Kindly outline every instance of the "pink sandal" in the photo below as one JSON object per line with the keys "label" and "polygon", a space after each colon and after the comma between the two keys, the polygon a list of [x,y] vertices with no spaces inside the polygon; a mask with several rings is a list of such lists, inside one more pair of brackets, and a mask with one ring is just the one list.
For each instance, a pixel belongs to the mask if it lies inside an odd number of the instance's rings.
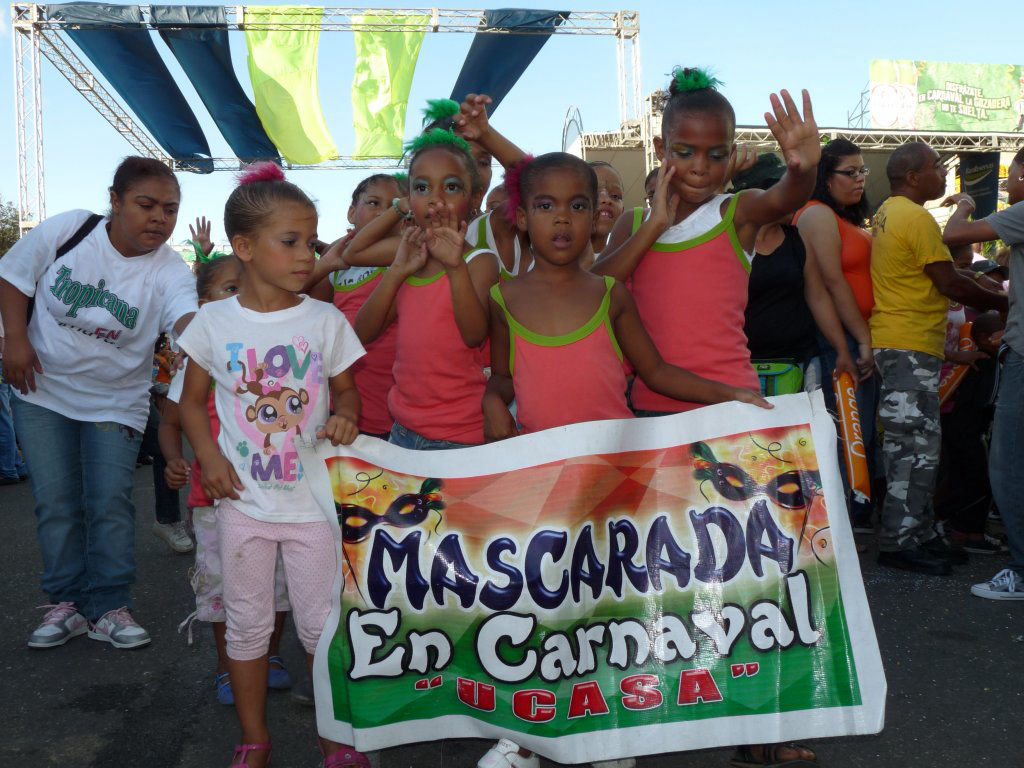
{"label": "pink sandal", "polygon": [[323,762],[323,768],[372,768],[368,758],[364,753],[357,751],[352,746],[342,746],[340,750],[330,755],[325,756]]}
{"label": "pink sandal", "polygon": [[241,766],[248,768],[247,757],[248,753],[252,751],[263,750],[267,751],[267,765],[270,766],[270,760],[271,744],[267,743],[260,743],[256,744],[240,744],[236,745],[231,764],[229,768],[236,766]]}

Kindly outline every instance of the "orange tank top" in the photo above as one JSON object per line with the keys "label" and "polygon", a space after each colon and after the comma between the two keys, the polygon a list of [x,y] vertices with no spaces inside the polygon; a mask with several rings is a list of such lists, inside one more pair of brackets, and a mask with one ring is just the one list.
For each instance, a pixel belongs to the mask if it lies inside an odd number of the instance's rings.
{"label": "orange tank top", "polygon": [[[738,387],[759,390],[758,378],[752,366],[744,330],[750,263],[740,244],[734,225],[734,216],[739,195],[733,195],[724,216],[698,209],[693,215],[717,216],[718,222],[704,233],[681,242],[656,242],[642,260],[631,277],[631,288],[642,321],[665,361],[704,377]],[[698,408],[704,404],[676,400],[652,391],[641,379],[636,378],[632,394],[633,405],[640,411],[679,412]],[[717,196],[704,205],[720,207],[723,197]]]}
{"label": "orange tank top", "polygon": [[843,274],[852,291],[859,310],[866,322],[870,317],[874,302],[870,266],[870,260],[872,240],[870,233],[865,229],[857,226],[836,214],[831,208],[821,201],[811,200],[794,215],[793,224],[796,225],[804,212],[812,206],[819,205],[824,206],[835,216],[841,241],[840,263]]}
{"label": "orange tank top", "polygon": [[503,310],[509,329],[509,369],[512,376],[518,410],[517,419],[524,432],[533,432],[580,422],[633,417],[626,400],[626,379],[622,364],[622,354],[609,319],[609,310],[614,278],[605,276],[606,290],[599,308],[586,324],[572,332],[558,336],[546,336],[532,332],[519,323],[506,308],[499,284],[491,287],[491,296]]}
{"label": "orange tank top", "polygon": [[[373,434],[385,434],[390,432],[393,422],[388,406],[388,395],[394,383],[393,368],[396,350],[396,328],[393,323],[375,340],[366,346],[366,354],[357,361],[352,368],[362,407],[358,426],[360,431]],[[386,268],[354,268],[331,274],[331,283],[334,289],[333,302],[343,313],[350,324],[354,324],[357,313],[382,278]]]}
{"label": "orange tank top", "polygon": [[[466,444],[482,444],[484,440],[482,402],[486,381],[482,363],[482,348],[467,348],[456,324],[449,280],[444,271],[426,278],[408,277],[397,294],[395,381],[388,398],[389,411],[398,423],[426,438]],[[479,254],[494,254],[489,251],[477,251],[467,255],[467,262]]]}

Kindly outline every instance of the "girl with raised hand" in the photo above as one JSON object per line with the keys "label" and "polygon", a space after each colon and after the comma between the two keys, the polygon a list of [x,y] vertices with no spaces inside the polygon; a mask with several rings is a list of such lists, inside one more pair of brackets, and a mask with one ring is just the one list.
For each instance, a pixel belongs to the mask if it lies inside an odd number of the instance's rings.
{"label": "girl with raised hand", "polygon": [[[271,744],[266,718],[267,650],[273,628],[275,564],[280,550],[295,622],[311,670],[314,650],[327,619],[338,561],[333,533],[304,476],[295,446],[296,439],[326,438],[335,444],[350,444],[357,435],[359,399],[350,368],[364,352],[344,316],[333,307],[298,294],[314,269],[318,214],[311,200],[272,163],[260,163],[249,168],[225,205],[225,228],[234,252],[244,266],[237,296],[203,305],[179,343],[190,359],[180,403],[183,426],[201,467],[203,490],[217,502],[216,518],[222,563],[228,666],[242,733],[231,765],[262,768],[269,763]],[[350,748],[320,738],[325,768],[368,764],[366,757]],[[212,382],[221,434],[214,441],[206,405]],[[328,396],[333,397],[334,415],[328,415]]]}
{"label": "girl with raised hand", "polygon": [[[476,164],[466,142],[449,131],[434,128],[412,142],[409,171],[411,227],[391,246],[395,261],[358,314],[354,327],[363,343],[370,343],[394,322],[397,326],[397,349],[394,369],[395,383],[387,400],[395,423],[389,439],[396,444],[413,449],[443,449],[483,443],[484,437],[480,404],[486,384],[483,349],[489,331],[485,296],[498,277],[498,257],[491,251],[471,251],[465,245],[466,217],[478,205],[483,193]],[[385,217],[381,217],[363,229],[368,230]],[[348,246],[353,249],[362,232]],[[370,247],[384,247],[385,240]]]}
{"label": "girl with raised hand", "polygon": [[[469,223],[467,239],[473,248],[486,248],[497,252],[501,260],[501,277],[505,279],[514,278],[528,270],[533,262],[526,237],[516,226],[515,211],[503,205],[495,211],[488,210]],[[506,169],[506,182],[511,178],[514,187],[519,164],[530,157],[490,124],[486,108],[492,101],[486,94],[467,94],[462,104],[458,105],[453,101],[448,102],[449,110],[453,104],[458,108],[453,111],[452,122],[456,133],[470,142],[471,147],[480,146]]]}
{"label": "girl with raised hand", "polygon": [[[631,290],[644,324],[665,359],[696,374],[742,388],[756,389],[758,385],[743,330],[751,250],[760,227],[798,209],[810,195],[821,150],[809,95],[803,91],[803,118],[787,91],[771,96],[773,114],[765,113],[766,120],[783,153],[788,168],[782,179],[768,191],[750,190],[737,195],[720,194],[734,152],[735,114],[727,99],[715,89],[719,82],[700,70],[676,68],[663,116],[661,134],[653,140],[661,164],[654,204],[646,216],[622,215],[612,230],[608,246],[592,269],[598,274],[613,276],[622,281],[631,279]],[[678,401],[658,393],[639,380],[632,390],[633,406],[644,416],[698,408],[699,403]]]}
{"label": "girl with raised hand", "polygon": [[[698,377],[663,360],[639,319],[635,303],[626,288],[611,277],[598,277],[584,268],[580,258],[590,246],[599,215],[599,181],[592,165],[565,153],[548,153],[530,162],[520,175],[518,194],[513,194],[519,228],[528,233],[536,259],[534,269],[515,281],[491,287],[491,374],[483,404],[489,440],[586,421],[633,417],[625,397],[626,381],[621,358],[627,358],[641,379],[654,390],[676,399],[705,403],[739,400],[768,407],[767,403],[753,391]],[[518,426],[506,407],[514,396],[518,404]]]}
{"label": "girl with raised hand", "polygon": [[[361,181],[354,191],[347,218],[352,228],[346,236],[332,246],[318,262],[308,284],[316,287],[309,294],[315,298],[332,302],[343,312],[350,323],[354,323],[356,315],[383,277],[386,266],[354,266],[344,263],[344,252],[347,245],[363,228],[380,217],[387,216],[393,201],[407,196],[407,186],[390,174],[374,174]],[[366,344],[366,355],[355,364],[353,370],[362,405],[359,428],[362,433],[387,440],[393,422],[387,407],[388,394],[395,381],[392,372],[395,356],[395,335],[393,329],[389,329],[371,344]],[[384,237],[393,237],[399,234],[401,219],[389,216],[392,223]]]}

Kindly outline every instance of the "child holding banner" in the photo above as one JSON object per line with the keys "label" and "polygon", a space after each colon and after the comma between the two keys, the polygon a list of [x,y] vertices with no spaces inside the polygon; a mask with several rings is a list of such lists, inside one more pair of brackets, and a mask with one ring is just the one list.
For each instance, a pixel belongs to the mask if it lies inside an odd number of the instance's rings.
{"label": "child holding banner", "polygon": [[[274,571],[280,549],[295,621],[309,664],[330,611],[334,578],[338,567],[335,537],[303,475],[294,440],[327,437],[334,444],[350,444],[356,436],[360,400],[349,368],[364,352],[344,317],[335,308],[297,294],[313,271],[317,213],[310,199],[271,162],[251,166],[225,204],[225,228],[234,251],[244,266],[238,296],[204,305],[179,341],[190,358],[180,404],[183,425],[201,467],[203,490],[218,501],[216,515],[222,562],[228,665],[242,732],[232,765],[262,768],[269,763],[271,747],[266,719],[267,648],[273,625]],[[346,746],[320,738],[325,768],[369,764],[365,756]],[[214,441],[206,402],[214,380],[216,409],[222,430]],[[333,398],[334,414],[328,418],[328,394]]]}
{"label": "child holding banner", "polygon": [[[718,81],[700,69],[676,67],[663,113],[661,135],[654,138],[655,150],[665,174],[651,210],[634,232],[632,211],[620,217],[593,272],[629,282],[641,318],[663,358],[698,375],[752,390],[759,386],[743,330],[750,268],[749,256],[760,227],[799,209],[810,198],[822,149],[809,94],[803,91],[803,117],[787,90],[771,97],[772,113],[765,113],[766,121],[780,148],[788,169],[782,179],[768,191],[748,190],[736,195],[719,193],[728,175],[735,148],[735,113],[729,101],[717,91]],[[800,745],[766,745],[741,746],[735,765],[769,765],[785,761],[792,766],[815,765],[814,752]],[[671,400],[638,380],[631,394],[636,415],[653,416],[697,408],[699,403]]]}
{"label": "child holding banner", "polygon": [[[625,397],[626,381],[621,359],[627,358],[641,379],[655,391],[680,400],[708,403],[736,400],[771,407],[754,391],[702,378],[664,361],[644,329],[629,291],[611,277],[600,278],[582,267],[581,258],[588,250],[598,218],[598,178],[592,165],[565,153],[549,153],[529,162],[518,175],[518,189],[508,189],[510,205],[515,205],[518,227],[530,236],[536,267],[515,281],[494,285],[490,291],[491,374],[483,402],[486,437],[491,440],[585,421],[633,417]],[[507,407],[514,397],[518,404],[518,426]]]}
{"label": "child holding banner", "polygon": [[[735,115],[730,102],[715,89],[719,83],[701,70],[676,68],[663,116],[661,136],[655,137],[655,150],[662,163],[661,204],[656,204],[634,233],[632,212],[621,217],[612,230],[608,246],[593,269],[598,274],[630,281],[639,314],[664,359],[706,378],[718,379],[732,386],[756,390],[758,383],[743,330],[751,252],[760,227],[800,208],[812,191],[821,147],[808,93],[803,93],[803,118],[788,92],[770,96],[774,114],[766,114],[766,120],[783,153],[788,168],[783,178],[768,191],[748,190],[738,195],[720,194],[734,151]],[[701,404],[666,398],[641,381],[635,384],[631,399],[639,415],[652,415],[689,410]]]}
{"label": "child holding banner", "polygon": [[499,260],[494,251],[465,248],[467,214],[479,206],[483,193],[477,166],[466,142],[449,131],[434,128],[417,138],[411,145],[409,211],[402,214],[413,222],[401,238],[380,238],[380,229],[387,220],[382,216],[356,234],[345,253],[354,252],[357,262],[365,252],[390,253],[394,262],[356,317],[355,329],[363,343],[370,343],[395,322],[397,350],[394,371],[395,381],[387,405],[395,421],[389,441],[408,449],[435,450],[478,444],[484,442],[483,417],[480,404],[486,384],[484,345],[488,337],[487,290],[497,281]]}

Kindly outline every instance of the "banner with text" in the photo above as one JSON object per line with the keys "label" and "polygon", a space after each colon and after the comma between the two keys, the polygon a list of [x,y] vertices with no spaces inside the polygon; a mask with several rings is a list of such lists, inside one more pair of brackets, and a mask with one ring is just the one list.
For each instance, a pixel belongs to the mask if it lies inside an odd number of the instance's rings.
{"label": "banner with text", "polygon": [[870,66],[870,111],[872,128],[933,131],[1004,132],[1020,131],[1024,125],[1024,66],[897,60],[872,60]]}
{"label": "banner with text", "polygon": [[333,610],[317,650],[315,666],[318,725],[322,735],[367,750],[443,738],[505,736],[558,762],[573,763],[725,745],[879,732],[882,726],[886,685],[843,500],[837,462],[835,427],[818,394],[776,397],[774,411],[732,403],[669,417],[586,423],[459,451],[413,452],[362,436],[352,447],[303,449],[303,464],[326,514],[338,523],[339,565]]}

